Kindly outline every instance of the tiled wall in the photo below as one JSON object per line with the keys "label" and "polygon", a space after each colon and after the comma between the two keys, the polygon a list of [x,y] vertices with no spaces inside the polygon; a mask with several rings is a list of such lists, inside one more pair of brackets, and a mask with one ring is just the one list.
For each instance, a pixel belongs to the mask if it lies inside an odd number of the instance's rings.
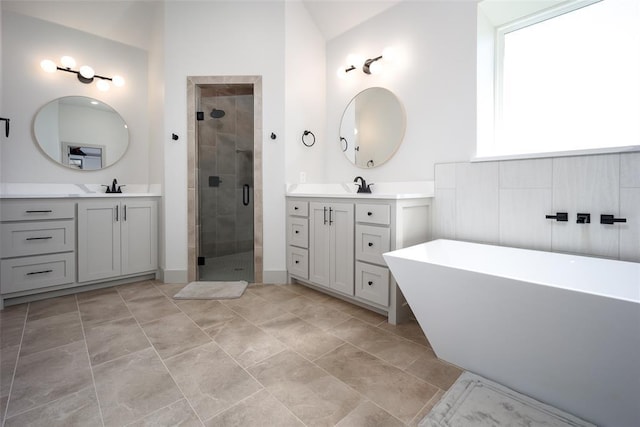
{"label": "tiled wall", "polygon": [[[577,253],[640,262],[640,153],[615,154],[490,162],[436,164],[435,169],[435,195],[433,227],[435,237],[463,240],[550,251]],[[600,225],[600,214],[610,214],[627,219],[627,223]],[[569,212],[569,222],[557,222],[544,217],[555,212]],[[577,212],[591,214],[591,224],[576,224]]]}

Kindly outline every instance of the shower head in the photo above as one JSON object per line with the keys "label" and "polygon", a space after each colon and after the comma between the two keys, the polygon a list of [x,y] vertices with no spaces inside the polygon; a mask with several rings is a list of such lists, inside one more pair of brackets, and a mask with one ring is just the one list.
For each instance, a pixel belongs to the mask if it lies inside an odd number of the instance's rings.
{"label": "shower head", "polygon": [[224,117],[225,113],[225,111],[223,110],[219,110],[214,108],[211,112],[210,115],[211,117],[216,119]]}

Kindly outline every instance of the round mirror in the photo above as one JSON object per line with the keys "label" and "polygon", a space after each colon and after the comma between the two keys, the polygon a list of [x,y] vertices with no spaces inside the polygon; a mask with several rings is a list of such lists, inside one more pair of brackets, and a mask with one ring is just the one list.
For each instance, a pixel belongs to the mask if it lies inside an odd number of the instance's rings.
{"label": "round mirror", "polygon": [[115,163],[124,155],[129,143],[129,134],[127,126],[120,114],[107,104],[91,98],[78,96],[60,97],[50,102],[40,109],[34,120],[34,133],[39,146],[51,159],[65,166],[79,170],[95,170],[107,167]]}
{"label": "round mirror", "polygon": [[372,87],[365,90],[356,95],[347,106],[342,116],[340,128],[340,145],[347,158],[355,165],[361,168],[370,168],[379,166],[391,158],[401,143],[405,132],[405,116],[403,108],[398,98],[389,90],[378,87]]}

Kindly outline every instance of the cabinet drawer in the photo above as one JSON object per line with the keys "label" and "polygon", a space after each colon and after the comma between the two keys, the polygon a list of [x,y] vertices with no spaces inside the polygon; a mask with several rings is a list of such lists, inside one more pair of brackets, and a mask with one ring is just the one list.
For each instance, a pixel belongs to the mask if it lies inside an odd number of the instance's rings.
{"label": "cabinet drawer", "polygon": [[305,279],[308,279],[308,250],[294,247],[288,245],[287,252],[287,265],[289,274]]}
{"label": "cabinet drawer", "polygon": [[356,230],[355,245],[356,243],[355,251],[356,259],[382,265],[386,265],[384,260],[382,254],[390,250],[390,228],[362,225],[357,225]]}
{"label": "cabinet drawer", "polygon": [[1,280],[0,291],[4,294],[48,287],[58,285],[72,283],[75,281],[75,253],[67,253],[19,258],[0,260]]}
{"label": "cabinet drawer", "polygon": [[64,220],[62,221],[48,221],[26,222],[4,223],[0,225],[1,235],[2,258],[71,251],[75,251],[75,229],[73,220]]}
{"label": "cabinet drawer", "polygon": [[297,246],[303,248],[308,248],[308,218],[288,217],[287,220],[287,239],[289,245]]}
{"label": "cabinet drawer", "polygon": [[290,200],[287,203],[287,214],[290,215],[305,217],[308,217],[308,202],[304,201]]}
{"label": "cabinet drawer", "polygon": [[75,203],[67,201],[33,200],[26,200],[22,201],[12,200],[6,200],[0,206],[0,216],[3,221],[34,220],[61,219],[71,219],[75,218]]}
{"label": "cabinet drawer", "polygon": [[386,307],[389,305],[389,270],[386,268],[372,265],[360,262],[356,262],[356,284],[355,295],[360,298],[380,305]]}
{"label": "cabinet drawer", "polygon": [[371,224],[390,225],[390,205],[366,204],[357,203],[356,206],[356,222],[371,223]]}

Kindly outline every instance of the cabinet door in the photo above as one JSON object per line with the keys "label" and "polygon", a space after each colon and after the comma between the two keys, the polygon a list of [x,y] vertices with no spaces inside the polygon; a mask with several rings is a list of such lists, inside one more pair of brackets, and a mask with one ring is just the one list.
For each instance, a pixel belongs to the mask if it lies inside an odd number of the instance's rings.
{"label": "cabinet door", "polygon": [[120,259],[120,222],[121,218],[119,201],[90,201],[78,203],[78,282],[84,282],[112,277],[120,275],[121,268]]}
{"label": "cabinet door", "polygon": [[330,232],[328,221],[328,205],[324,203],[311,202],[310,205],[309,246],[309,280],[315,283],[326,287],[330,287]]}
{"label": "cabinet door", "polygon": [[330,262],[331,288],[348,295],[354,295],[354,208],[352,204],[340,204],[334,203],[329,206],[330,210]]}
{"label": "cabinet door", "polygon": [[121,245],[122,275],[156,270],[158,265],[157,258],[157,205],[155,201],[135,201],[123,200],[121,210]]}

